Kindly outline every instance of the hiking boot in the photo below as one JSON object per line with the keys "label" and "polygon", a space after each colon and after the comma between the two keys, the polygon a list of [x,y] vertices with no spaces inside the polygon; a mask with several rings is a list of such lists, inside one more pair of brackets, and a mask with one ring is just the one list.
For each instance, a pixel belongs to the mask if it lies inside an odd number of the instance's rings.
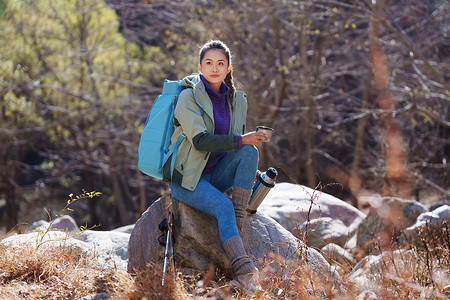
{"label": "hiking boot", "polygon": [[247,294],[252,295],[256,295],[262,292],[263,292],[263,290],[260,285],[259,282],[259,274],[257,270],[255,272],[245,273],[247,274],[236,275],[235,279],[234,279],[230,282],[232,286],[238,289]]}
{"label": "hiking boot", "polygon": [[263,291],[258,282],[259,280],[259,273],[258,269],[254,266],[251,260],[248,256],[244,248],[243,242],[241,236],[233,236],[226,240],[223,245],[225,251],[230,259],[232,268],[236,277],[231,282],[232,286],[239,289],[245,293],[252,294],[257,294]]}

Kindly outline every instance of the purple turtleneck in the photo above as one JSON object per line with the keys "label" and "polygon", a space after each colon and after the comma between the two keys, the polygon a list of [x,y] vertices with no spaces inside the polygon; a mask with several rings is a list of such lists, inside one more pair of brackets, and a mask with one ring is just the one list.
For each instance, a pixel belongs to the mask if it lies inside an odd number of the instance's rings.
{"label": "purple turtleneck", "polygon": [[[200,73],[200,77],[205,86],[206,91],[212,103],[213,108],[214,120],[214,135],[224,135],[228,134],[229,129],[230,125],[230,111],[228,103],[226,97],[226,95],[230,89],[226,84],[222,82],[219,92],[212,88],[205,78]],[[204,170],[202,174],[210,174],[213,170],[216,165],[222,158],[226,156],[226,152],[211,152],[210,156]],[[239,141],[239,146],[242,144],[240,136]]]}

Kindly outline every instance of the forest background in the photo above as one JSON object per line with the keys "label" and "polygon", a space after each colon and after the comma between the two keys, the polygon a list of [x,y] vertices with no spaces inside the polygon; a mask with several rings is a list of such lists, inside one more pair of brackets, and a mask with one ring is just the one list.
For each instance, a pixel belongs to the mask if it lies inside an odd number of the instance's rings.
{"label": "forest background", "polygon": [[197,71],[198,48],[209,39],[219,38],[229,45],[233,54],[233,70],[237,87],[247,93],[249,103],[248,130],[262,124],[275,129],[272,142],[260,145],[260,171],[272,166],[279,170],[279,181],[296,182],[334,195],[357,206],[368,195],[396,196],[420,201],[449,198],[450,172],[450,83],[450,3],[446,0],[354,0],[340,1],[326,0],[304,1],[274,0],[163,1],[137,0],[0,0],[0,226],[3,230],[20,229],[21,222],[30,222],[51,217],[66,204],[70,194],[99,191],[103,196],[76,202],[73,214],[80,222],[106,230],[135,222],[146,208],[166,191],[166,185],[143,174],[137,169],[137,148],[145,120],[154,100],[161,91],[164,79],[176,80]]}

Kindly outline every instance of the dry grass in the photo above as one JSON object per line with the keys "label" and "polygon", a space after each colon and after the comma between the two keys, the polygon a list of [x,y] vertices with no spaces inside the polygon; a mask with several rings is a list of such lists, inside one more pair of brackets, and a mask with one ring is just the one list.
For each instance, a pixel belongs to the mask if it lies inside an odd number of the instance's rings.
{"label": "dry grass", "polygon": [[[131,276],[122,270],[101,267],[94,257],[87,257],[78,250],[62,245],[45,244],[39,247],[24,244],[19,246],[0,245],[0,299],[78,299],[84,296],[100,293],[107,293],[111,299],[192,299],[197,297],[215,299],[250,299],[251,297],[241,294],[231,287],[227,278],[212,266],[206,274],[187,275],[186,271],[178,273],[175,281],[171,272],[167,273],[165,286],[161,287],[162,273],[162,265],[149,265],[147,269]],[[369,276],[375,283],[370,283],[371,293],[367,293],[366,299],[447,299],[448,295],[444,295],[445,280],[449,278],[450,260],[450,243],[448,237],[448,231],[446,227],[439,231],[421,233],[422,243],[417,246],[407,246],[413,255],[392,256],[386,252],[377,268],[371,271]],[[262,279],[261,284],[266,292],[256,297],[260,299],[354,299],[365,289],[358,282],[350,281],[350,271],[342,272],[340,286],[335,283],[322,281],[319,275],[309,269],[308,265],[303,263],[293,266],[289,259],[266,257],[262,267]]]}
{"label": "dry grass", "polygon": [[128,275],[113,270],[101,269],[93,258],[84,257],[79,251],[62,245],[57,247],[43,245],[37,249],[32,245],[23,244],[14,246],[1,245],[0,266],[0,299],[75,299],[89,294],[105,292],[114,294],[122,291],[121,285],[123,281],[132,282]]}

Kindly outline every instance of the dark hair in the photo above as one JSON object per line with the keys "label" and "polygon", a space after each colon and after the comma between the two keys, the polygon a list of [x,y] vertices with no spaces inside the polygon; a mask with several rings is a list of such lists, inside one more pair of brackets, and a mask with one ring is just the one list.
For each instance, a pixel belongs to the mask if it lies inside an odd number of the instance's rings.
{"label": "dark hair", "polygon": [[[201,63],[205,53],[209,50],[213,49],[217,49],[223,51],[227,58],[228,64],[229,65],[231,65],[231,52],[229,48],[222,41],[218,40],[211,40],[203,45],[200,49],[199,55],[200,65]],[[234,84],[232,74],[232,70],[230,70],[230,71],[227,75],[224,81],[225,83],[230,89],[229,93],[228,93],[230,101],[232,104],[234,98],[235,90],[236,90]]]}

